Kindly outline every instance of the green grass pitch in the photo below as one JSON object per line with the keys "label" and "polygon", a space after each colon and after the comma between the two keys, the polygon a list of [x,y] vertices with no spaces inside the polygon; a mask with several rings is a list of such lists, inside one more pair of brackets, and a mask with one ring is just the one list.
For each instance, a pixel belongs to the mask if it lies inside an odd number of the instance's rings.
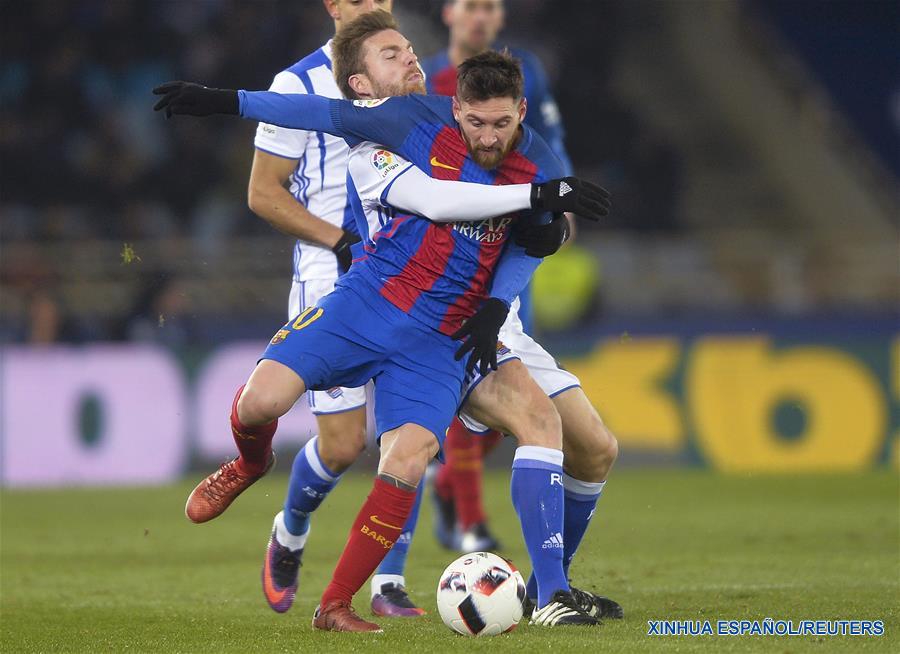
{"label": "green grass pitch", "polygon": [[[351,521],[372,481],[367,475],[348,475],[314,518],[296,604],[282,616],[267,609],[258,578],[273,515],[280,505],[287,478],[273,475],[254,486],[222,517],[207,525],[191,525],[182,514],[183,502],[194,480],[166,488],[3,492],[0,543],[0,649],[4,652],[417,652],[526,652],[763,651],[767,652],[900,651],[900,537],[898,533],[898,477],[886,470],[857,476],[777,476],[725,477],[698,470],[618,470],[607,488],[573,570],[576,584],[601,591],[623,603],[627,618],[592,629],[543,629],[524,626],[505,636],[478,640],[453,635],[441,622],[433,599],[438,575],[455,555],[438,548],[431,533],[431,507],[426,500],[410,556],[407,578],[414,598],[430,612],[423,620],[383,619],[384,634],[362,635],[312,632],[310,617],[341,550]],[[883,637],[761,636],[648,637],[649,619],[883,619],[886,633]],[[485,480],[493,526],[514,562],[529,568],[508,494],[508,472],[491,472]],[[368,595],[359,594],[355,606],[367,617]]]}

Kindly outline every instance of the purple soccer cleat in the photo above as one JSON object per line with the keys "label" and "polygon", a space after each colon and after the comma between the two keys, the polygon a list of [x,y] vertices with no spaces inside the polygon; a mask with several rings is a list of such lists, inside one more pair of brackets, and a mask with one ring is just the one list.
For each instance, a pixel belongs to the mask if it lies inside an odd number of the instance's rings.
{"label": "purple soccer cleat", "polygon": [[279,613],[284,613],[290,608],[294,600],[298,584],[298,573],[302,563],[303,548],[297,550],[293,550],[280,544],[274,527],[268,543],[262,574],[263,591],[270,608]]}
{"label": "purple soccer cleat", "polygon": [[372,613],[377,616],[388,617],[416,617],[425,615],[425,610],[414,605],[410,599],[404,587],[391,583],[386,583],[381,586],[380,593],[373,596],[371,603]]}

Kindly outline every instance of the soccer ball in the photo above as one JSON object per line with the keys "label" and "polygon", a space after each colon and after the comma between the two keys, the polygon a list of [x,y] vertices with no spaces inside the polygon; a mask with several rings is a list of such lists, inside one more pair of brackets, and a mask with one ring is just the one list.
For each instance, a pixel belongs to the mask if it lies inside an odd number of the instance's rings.
{"label": "soccer ball", "polygon": [[437,590],[437,604],[442,620],[452,630],[460,634],[474,636],[492,636],[507,632],[515,628],[522,617],[523,611],[522,602],[525,595],[525,584],[522,576],[511,563],[497,555],[485,552],[475,552],[461,557],[450,564],[441,576]]}

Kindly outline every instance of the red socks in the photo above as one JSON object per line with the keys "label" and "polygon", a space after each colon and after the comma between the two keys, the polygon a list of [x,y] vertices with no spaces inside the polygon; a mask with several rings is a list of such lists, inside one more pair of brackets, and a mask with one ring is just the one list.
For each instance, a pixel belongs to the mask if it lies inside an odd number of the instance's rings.
{"label": "red socks", "polygon": [[352,526],[349,537],[331,580],[324,592],[321,601],[321,606],[325,606],[329,601],[342,600],[349,602],[379,565],[402,532],[404,525],[412,510],[417,490],[410,491],[398,488],[377,477],[371,492]]}
{"label": "red socks", "polygon": [[230,419],[233,437],[240,454],[237,464],[245,473],[255,475],[264,472],[271,456],[271,443],[278,424],[277,419],[267,424],[250,427],[245,426],[239,421],[237,406],[244,388],[242,385],[236,393],[233,403]]}
{"label": "red socks", "polygon": [[481,436],[482,444],[482,459],[484,459],[489,453],[493,451],[498,444],[502,441],[503,435],[501,432],[493,430]]}
{"label": "red socks", "polygon": [[[465,530],[476,524],[486,521],[482,498],[483,457],[498,443],[502,435],[498,432],[492,431],[484,435],[474,435],[467,430],[460,420],[454,419],[448,431],[444,444],[445,465],[439,470],[436,482],[439,493],[444,497],[452,495],[461,529]],[[442,493],[444,487],[452,490],[446,496]]]}
{"label": "red socks", "polygon": [[443,500],[454,500],[454,495],[453,481],[449,462],[451,457],[448,452],[447,442],[445,439],[444,450],[445,463],[438,466],[434,481],[436,494]]}

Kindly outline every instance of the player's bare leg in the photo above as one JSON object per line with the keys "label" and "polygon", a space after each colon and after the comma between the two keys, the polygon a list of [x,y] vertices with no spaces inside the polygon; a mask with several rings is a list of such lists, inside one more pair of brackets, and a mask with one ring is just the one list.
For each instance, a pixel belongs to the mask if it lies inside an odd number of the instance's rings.
{"label": "player's bare leg", "polygon": [[266,359],[259,362],[248,380],[238,402],[238,418],[243,425],[250,427],[268,424],[284,415],[306,390],[305,382],[292,369],[274,360]]}
{"label": "player's bare leg", "polygon": [[307,443],[294,460],[285,507],[275,517],[267,547],[261,577],[264,595],[271,609],[280,613],[285,612],[292,606],[298,586],[299,570],[310,529],[310,517],[337,483],[341,474],[348,469],[366,446],[366,408],[362,407],[337,413],[316,415],[319,434]]}
{"label": "player's bare leg", "polygon": [[359,617],[351,606],[352,598],[376,568],[400,534],[415,501],[416,489],[428,463],[438,452],[438,441],[434,434],[421,426],[409,423],[382,435],[380,464],[373,489],[356,518],[344,550],[313,619],[313,626],[318,629],[338,631],[380,631],[380,627]]}
{"label": "player's bare leg", "polygon": [[519,516],[532,564],[537,592],[537,605],[531,616],[532,623],[546,626],[567,625],[593,625],[598,622],[579,605],[571,591],[563,569],[563,484],[562,422],[552,402],[531,377],[521,360],[509,360],[482,380],[469,396],[465,412],[474,419],[494,429],[515,435],[519,442],[514,461],[511,488],[513,502]]}
{"label": "player's bare leg", "polygon": [[465,412],[475,420],[501,432],[515,435],[520,446],[540,446],[555,449],[562,449],[562,427],[560,417],[552,402],[531,377],[521,361],[514,359],[506,362],[488,375],[475,387],[464,406]]}
{"label": "player's bare leg", "polygon": [[319,430],[318,453],[323,464],[336,474],[342,474],[352,465],[365,449],[366,445],[366,413],[365,406],[357,409],[340,413],[315,416]]}
{"label": "player's bare leg", "polygon": [[222,514],[240,494],[268,472],[274,464],[275,458],[270,446],[277,426],[277,419],[286,413],[306,390],[303,380],[289,368],[273,360],[262,360],[254,370],[245,386],[239,389],[232,406],[231,425],[234,439],[240,453],[238,457],[224,464],[197,485],[188,498],[185,508],[185,514],[192,522],[199,523],[211,520]]}
{"label": "player's bare leg", "polygon": [[605,481],[618,455],[618,444],[615,437],[605,424],[581,388],[577,387],[565,391],[555,396],[552,400],[561,418],[563,433],[563,449],[565,460],[564,468],[568,475],[585,481],[596,482]]}

